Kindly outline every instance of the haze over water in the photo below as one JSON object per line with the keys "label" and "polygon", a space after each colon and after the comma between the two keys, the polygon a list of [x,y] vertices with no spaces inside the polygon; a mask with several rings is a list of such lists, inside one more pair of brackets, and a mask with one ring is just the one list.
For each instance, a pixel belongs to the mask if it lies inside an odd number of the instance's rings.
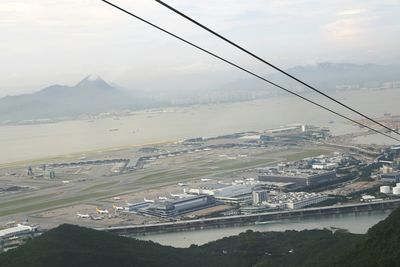
{"label": "haze over water", "polygon": [[[313,125],[330,127],[332,132],[336,134],[360,131],[359,127],[353,126],[336,116],[318,108],[310,105],[301,100],[291,96],[283,96],[244,102],[203,105],[173,108],[174,112],[142,113],[132,116],[121,117],[117,120],[110,118],[100,119],[89,122],[85,120],[74,120],[48,124],[8,126],[0,126],[0,145],[4,153],[0,153],[0,163],[4,163],[95,150],[113,147],[180,140],[186,138],[202,136],[206,137],[243,131],[258,130],[263,130],[295,123],[303,123]],[[382,116],[386,112],[393,114],[400,114],[398,90],[392,90],[354,91],[337,93],[333,95],[353,107],[371,116]],[[385,138],[375,138],[373,142],[391,144],[392,140]],[[111,132],[110,129],[119,129]],[[328,121],[334,121],[331,125]],[[342,110],[344,114],[349,115]]]}

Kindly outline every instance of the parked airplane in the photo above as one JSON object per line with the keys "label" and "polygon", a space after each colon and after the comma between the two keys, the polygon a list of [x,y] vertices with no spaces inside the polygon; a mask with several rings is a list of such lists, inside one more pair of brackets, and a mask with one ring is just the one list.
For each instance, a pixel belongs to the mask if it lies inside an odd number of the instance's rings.
{"label": "parked airplane", "polygon": [[121,211],[125,209],[121,206],[112,205],[113,207],[116,211]]}
{"label": "parked airplane", "polygon": [[185,186],[189,185],[186,183],[180,182],[179,181],[178,186],[182,186],[180,187]]}
{"label": "parked airplane", "polygon": [[104,216],[91,216],[89,217],[93,220],[100,220],[104,219]]}
{"label": "parked airplane", "polygon": [[89,214],[82,214],[78,212],[77,215],[78,218],[89,218],[90,217]]}
{"label": "parked airplane", "polygon": [[110,212],[106,209],[102,210],[97,208],[96,209],[97,213],[102,214],[107,214]]}
{"label": "parked airplane", "polygon": [[156,202],[153,200],[144,198],[144,202],[152,203]]}
{"label": "parked airplane", "polygon": [[160,196],[157,198],[160,200],[167,200],[169,198]]}

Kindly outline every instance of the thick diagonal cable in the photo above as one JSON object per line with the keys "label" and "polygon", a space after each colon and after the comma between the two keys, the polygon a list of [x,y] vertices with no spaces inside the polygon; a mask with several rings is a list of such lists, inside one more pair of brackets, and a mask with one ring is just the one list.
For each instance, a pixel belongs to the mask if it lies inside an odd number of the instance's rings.
{"label": "thick diagonal cable", "polygon": [[364,127],[374,132],[385,136],[396,141],[400,142],[400,140],[393,137],[361,123],[326,107],[298,94],[275,83],[259,75],[236,64],[228,60],[193,43],[163,28],[152,23],[147,20],[140,17],[125,9],[106,0],[100,0],[103,2],[141,21],[148,25],[161,31],[189,45],[226,63],[249,74],[266,82],[287,92],[300,98],[312,104],[328,111],[334,114],[352,122],[359,125],[359,126]]}
{"label": "thick diagonal cable", "polygon": [[282,69],[260,57],[232,41],[192,18],[173,7],[160,0],[155,0],[155,1],[179,15],[200,27],[216,36],[235,47],[256,59],[294,80],[314,91],[321,95],[342,106],[361,116],[370,121],[386,129],[391,132],[393,132],[400,135],[400,133],[395,130],[364,114],[347,105],[312,86],[309,84],[290,74]]}

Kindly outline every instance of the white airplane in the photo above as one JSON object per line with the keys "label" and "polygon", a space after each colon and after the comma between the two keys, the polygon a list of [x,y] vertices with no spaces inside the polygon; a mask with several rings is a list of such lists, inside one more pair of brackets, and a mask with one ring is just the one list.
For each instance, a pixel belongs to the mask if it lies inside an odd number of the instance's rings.
{"label": "white airplane", "polygon": [[181,194],[176,194],[170,193],[170,196],[173,197],[181,197]]}
{"label": "white airplane", "polygon": [[182,186],[180,187],[184,186],[187,186],[187,183],[180,182],[179,181],[178,186]]}
{"label": "white airplane", "polygon": [[167,197],[165,197],[159,196],[158,199],[161,200],[167,200]]}
{"label": "white airplane", "polygon": [[125,209],[121,206],[112,205],[113,207],[116,211],[121,211]]}
{"label": "white airplane", "polygon": [[119,197],[113,197],[113,200],[121,200],[121,198]]}
{"label": "white airplane", "polygon": [[78,212],[77,215],[78,218],[89,218],[90,217],[89,214],[82,214]]}
{"label": "white airplane", "polygon": [[65,184],[69,184],[71,182],[67,180],[63,180],[62,183]]}
{"label": "white airplane", "polygon": [[104,216],[91,216],[89,217],[93,220],[100,220],[104,219]]}
{"label": "white airplane", "polygon": [[153,200],[144,198],[144,202],[152,203],[156,202]]}
{"label": "white airplane", "polygon": [[207,182],[212,180],[210,179],[206,178],[202,178],[201,181],[203,182]]}
{"label": "white airplane", "polygon": [[96,212],[100,214],[107,214],[110,212],[106,209],[102,210],[97,208],[96,207]]}

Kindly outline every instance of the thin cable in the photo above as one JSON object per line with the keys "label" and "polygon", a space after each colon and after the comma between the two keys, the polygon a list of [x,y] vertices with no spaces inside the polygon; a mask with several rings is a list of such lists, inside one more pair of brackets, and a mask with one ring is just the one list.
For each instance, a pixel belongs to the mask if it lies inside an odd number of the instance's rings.
{"label": "thin cable", "polygon": [[249,55],[264,63],[283,74],[318,93],[340,105],[365,118],[374,123],[379,125],[384,128],[399,135],[400,133],[395,130],[390,128],[387,126],[356,110],[334,98],[319,90],[305,82],[287,72],[273,64],[260,57],[232,41],[192,18],[160,0],[154,0],[157,2],[177,14],[181,16],[200,27],[216,36],[225,41]]}
{"label": "thin cable", "polygon": [[144,19],[106,0],[100,0],[103,2],[131,16],[145,23],[150,26],[159,30],[177,39],[218,59],[228,64],[268,83],[281,89],[306,101],[312,104],[328,111],[334,114],[352,122],[364,128],[364,127],[374,132],[385,136],[396,141],[400,142],[400,140],[393,137],[377,130],[361,123],[348,117],[328,108],[309,99],[298,94],[275,83],[238,65],[226,59],[221,57],[216,54],[205,49],[179,36]]}

